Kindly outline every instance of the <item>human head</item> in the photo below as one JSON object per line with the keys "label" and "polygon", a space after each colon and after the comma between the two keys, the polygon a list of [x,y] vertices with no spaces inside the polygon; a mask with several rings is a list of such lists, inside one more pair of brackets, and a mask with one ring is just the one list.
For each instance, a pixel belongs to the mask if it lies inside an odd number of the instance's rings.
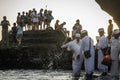
{"label": "human head", "polygon": [[77,18],[76,23],[80,23],[80,20],[78,19]]}
{"label": "human head", "polygon": [[98,31],[100,36],[103,36],[104,34],[104,29],[103,28],[99,28]]}
{"label": "human head", "polygon": [[43,8],[42,9],[41,7],[40,12],[43,12]]}
{"label": "human head", "polygon": [[18,12],[18,15],[20,15],[20,12]]}
{"label": "human head", "polygon": [[87,30],[82,30],[81,33],[81,37],[84,38],[86,36],[88,36],[88,34]]}
{"label": "human head", "polygon": [[119,29],[115,29],[113,32],[113,35],[115,39],[118,39],[119,38],[120,30]]}
{"label": "human head", "polygon": [[110,18],[108,22],[111,24],[112,22],[112,20]]}
{"label": "human head", "polygon": [[16,23],[13,23],[13,26],[16,26]]}
{"label": "human head", "polygon": [[3,16],[3,20],[6,20],[8,18],[5,16]]}
{"label": "human head", "polygon": [[80,34],[78,33],[75,34],[75,40],[76,38],[78,42],[80,38]]}
{"label": "human head", "polygon": [[63,25],[67,24],[65,23],[67,22],[63,22]]}
{"label": "human head", "polygon": [[23,11],[22,14],[23,15],[26,13]]}
{"label": "human head", "polygon": [[56,23],[59,23],[59,20],[56,20]]}
{"label": "human head", "polygon": [[34,11],[36,11],[34,7],[33,10]]}
{"label": "human head", "polygon": [[44,12],[44,14],[47,14],[47,9],[45,9]]}

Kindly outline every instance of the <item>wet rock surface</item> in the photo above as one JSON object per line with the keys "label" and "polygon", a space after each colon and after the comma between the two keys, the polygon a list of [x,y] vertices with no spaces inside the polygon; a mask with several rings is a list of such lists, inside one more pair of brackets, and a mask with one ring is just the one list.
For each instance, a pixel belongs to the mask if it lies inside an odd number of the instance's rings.
{"label": "wet rock surface", "polygon": [[62,32],[53,30],[51,31],[43,30],[45,31],[25,31],[23,37],[21,46],[17,46],[17,43],[13,44],[13,42],[11,34],[10,34],[9,38],[10,42],[8,43],[10,43],[8,47],[4,46],[0,46],[0,69],[47,69],[52,68],[56,69],[60,68],[65,69],[71,69],[71,60],[72,54],[67,53],[65,54],[63,53],[68,52],[64,50],[66,49],[61,49],[60,47],[66,38],[64,34]]}

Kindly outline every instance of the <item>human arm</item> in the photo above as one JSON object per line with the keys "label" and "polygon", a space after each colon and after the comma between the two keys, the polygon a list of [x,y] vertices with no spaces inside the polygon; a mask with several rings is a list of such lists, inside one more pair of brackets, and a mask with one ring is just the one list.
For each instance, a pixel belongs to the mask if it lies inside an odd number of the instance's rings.
{"label": "human arm", "polygon": [[68,47],[68,43],[64,44],[60,47],[62,48],[64,48]]}

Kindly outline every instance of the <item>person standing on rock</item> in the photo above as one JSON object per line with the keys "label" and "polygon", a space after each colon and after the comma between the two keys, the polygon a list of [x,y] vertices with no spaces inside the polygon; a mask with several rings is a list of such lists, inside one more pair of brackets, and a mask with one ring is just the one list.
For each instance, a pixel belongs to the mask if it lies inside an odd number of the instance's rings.
{"label": "person standing on rock", "polygon": [[92,76],[94,71],[94,60],[95,52],[93,44],[93,39],[92,41],[91,37],[88,36],[88,34],[87,30],[83,30],[81,33],[82,38],[81,42],[81,46],[80,53],[84,52],[83,53],[84,55],[85,67],[85,71],[86,73],[85,80],[92,80]]}
{"label": "person standing on rock", "polygon": [[107,51],[108,47],[108,41],[107,37],[105,37],[104,33],[105,35],[105,33],[103,28],[99,28],[98,31],[100,36],[98,46],[98,69],[102,71],[101,77],[102,76],[106,76],[108,71],[108,66],[102,64],[102,62]]}
{"label": "person standing on rock", "polygon": [[60,47],[62,48],[66,48],[66,46],[68,51],[73,51],[73,59],[72,64],[73,72],[74,80],[79,80],[80,75],[81,71],[82,61],[83,63],[83,57],[81,52],[80,54],[81,45],[80,47],[81,44],[80,35],[78,32],[75,36],[76,39],[65,44]]}
{"label": "person standing on rock", "polygon": [[76,33],[80,33],[81,35],[82,25],[80,24],[80,20],[78,19],[77,18],[75,25],[74,26],[76,30]]}
{"label": "person standing on rock", "polygon": [[114,80],[119,80],[119,74],[120,66],[119,62],[120,50],[120,44],[119,35],[120,31],[117,29],[118,30],[114,30],[113,34],[113,38],[111,38],[111,57],[112,61],[111,70],[111,75],[113,79]]}
{"label": "person standing on rock", "polygon": [[13,26],[11,30],[12,32],[12,36],[13,44],[14,44],[18,41],[16,40],[17,28],[16,23],[13,23]]}
{"label": "person standing on rock", "polygon": [[108,28],[107,32],[108,30],[108,39],[110,39],[112,35],[113,30],[113,26],[111,18],[108,22],[109,22]]}
{"label": "person standing on rock", "polygon": [[17,33],[16,38],[18,42],[18,46],[22,45],[21,44],[22,39],[23,35],[23,27],[24,23],[21,19],[20,22],[18,25]]}
{"label": "person standing on rock", "polygon": [[9,42],[8,33],[8,26],[10,26],[10,25],[9,21],[8,21],[6,16],[3,16],[3,20],[1,21],[2,29],[2,40],[3,46],[9,46]]}
{"label": "person standing on rock", "polygon": [[59,20],[56,20],[54,28],[55,28],[55,31],[59,26]]}

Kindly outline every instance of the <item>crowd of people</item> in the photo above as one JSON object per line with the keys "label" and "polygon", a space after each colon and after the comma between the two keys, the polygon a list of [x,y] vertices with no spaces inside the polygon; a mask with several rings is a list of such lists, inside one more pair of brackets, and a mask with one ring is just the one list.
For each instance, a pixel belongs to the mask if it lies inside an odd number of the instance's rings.
{"label": "crowd of people", "polygon": [[[108,36],[103,35],[105,34],[104,28],[99,28],[98,30],[99,36],[96,37],[97,43],[94,49],[93,41],[91,37],[89,37],[87,30],[82,30],[82,26],[79,19],[77,19],[76,22],[73,27],[72,34],[72,39],[68,38],[67,39],[61,47],[62,48],[67,48],[67,50],[72,51],[73,51],[73,64],[72,64],[74,76],[75,77],[74,80],[78,80],[81,72],[81,66],[83,61],[84,61],[85,67],[86,76],[86,80],[92,80],[92,76],[94,72],[94,68],[95,50],[96,48],[98,51],[98,69],[103,72],[102,73],[101,76],[106,76],[108,72],[108,66],[102,64],[102,62],[105,56],[108,52],[108,49],[110,49],[109,55],[110,53],[111,57],[111,63],[112,61],[111,70],[111,74],[112,78],[115,78],[112,80],[119,80],[119,74],[120,62],[119,64],[120,58],[119,59],[120,53],[120,30],[118,29],[113,30],[113,27],[112,20],[109,20],[108,31]],[[13,35],[14,41],[14,42],[18,42],[18,45],[20,45],[22,40],[23,32],[23,28],[24,26],[25,30],[45,30],[45,29],[50,27],[50,25],[51,21],[55,18],[52,15],[52,11],[48,10],[45,9],[43,14],[43,8],[42,10],[41,8],[39,13],[35,9],[31,10],[28,10],[30,11],[25,13],[23,10],[22,15],[20,14],[22,13],[18,13],[17,20],[14,24],[13,22],[13,26],[11,30]],[[3,45],[9,45],[8,30],[8,26],[10,26],[10,24],[6,16],[4,16],[2,22],[1,20],[2,30],[2,39]],[[59,24],[60,20],[56,20],[55,27],[54,25],[55,30],[60,30],[64,32],[67,38],[68,36],[69,38],[69,31],[63,26],[66,25],[66,22],[61,22],[63,23]]]}
{"label": "crowd of people", "polygon": [[[80,75],[81,71],[81,67],[84,60],[84,65],[86,74],[85,76],[85,80],[93,80],[92,77],[94,73],[95,57],[95,50],[97,50],[97,58],[98,56],[97,65],[98,65],[97,67],[101,73],[101,75],[99,76],[103,77],[108,75],[108,71],[109,71],[108,67],[111,67],[110,71],[111,75],[111,79],[114,80],[119,80],[120,64],[120,30],[118,29],[113,30],[113,27],[112,20],[109,20],[108,31],[108,36],[105,36],[105,33],[104,28],[99,28],[98,30],[99,36],[96,37],[97,43],[94,48],[92,37],[89,37],[87,30],[82,30],[82,26],[80,25],[79,20],[76,20],[76,23],[74,27],[73,28],[72,37],[74,38],[67,38],[67,39],[63,44],[61,47],[61,48],[65,48],[69,51],[72,51],[73,53],[73,58],[72,63],[74,80],[79,80]],[[106,60],[104,59],[109,60],[109,63],[106,64],[105,65],[103,61]],[[106,56],[110,55],[110,57],[106,57]],[[76,26],[77,24],[77,28]],[[78,27],[79,25],[79,29]]]}
{"label": "crowd of people", "polygon": [[[45,9],[45,11],[42,7],[38,13],[37,11],[34,7],[33,10],[29,10],[28,12],[23,11],[22,13],[18,12],[17,16],[16,21],[17,22],[13,23],[13,26],[11,30],[13,36],[13,40],[14,42],[18,42],[18,45],[22,44],[21,43],[22,38],[23,34],[23,27],[25,31],[28,30],[44,30],[49,27],[52,27],[50,26],[51,22],[54,18],[52,14],[52,11],[50,10]],[[5,40],[9,40],[8,37],[8,26],[10,26],[10,22],[8,21],[6,16],[3,16],[3,20],[1,21],[2,29],[2,38],[3,44],[4,42],[6,46],[6,44],[8,45],[9,43],[10,42]]]}
{"label": "crowd of people", "polygon": [[38,13],[37,11],[34,7],[33,10],[28,10],[30,11],[26,12],[23,11],[21,15],[20,11],[17,16],[17,21],[16,21],[18,25],[21,18],[24,23],[25,30],[44,30],[48,27],[50,27],[50,24],[51,22],[54,18],[52,14],[52,11],[50,10],[45,9],[45,11],[42,7]]}

